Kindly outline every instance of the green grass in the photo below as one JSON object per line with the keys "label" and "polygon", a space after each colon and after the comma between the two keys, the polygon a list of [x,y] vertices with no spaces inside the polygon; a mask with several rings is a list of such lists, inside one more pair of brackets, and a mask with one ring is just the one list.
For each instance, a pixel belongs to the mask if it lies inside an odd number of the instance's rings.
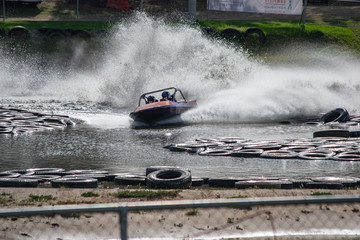
{"label": "green grass", "polygon": [[56,199],[51,195],[33,195],[31,194],[29,195],[30,201],[37,202],[42,202]]}
{"label": "green grass", "polygon": [[194,216],[198,214],[199,212],[196,210],[191,210],[187,212],[184,214],[187,216]]}
{"label": "green grass", "polygon": [[86,193],[82,193],[81,196],[86,197],[99,197],[99,194],[91,192],[84,192]]}
{"label": "green grass", "polygon": [[178,196],[179,191],[162,191],[164,190],[155,191],[141,190],[131,191],[125,190],[127,191],[123,191],[116,193],[110,195],[120,198],[147,198],[151,199],[158,198],[170,197],[174,197]]}

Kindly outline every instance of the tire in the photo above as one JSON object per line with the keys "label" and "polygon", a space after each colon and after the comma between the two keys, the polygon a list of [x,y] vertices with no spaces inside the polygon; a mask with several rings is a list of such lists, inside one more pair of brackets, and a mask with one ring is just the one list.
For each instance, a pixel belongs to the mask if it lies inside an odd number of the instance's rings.
{"label": "tire", "polygon": [[212,38],[216,38],[219,37],[219,34],[214,28],[210,27],[205,27],[201,29],[201,30],[203,34]]}
{"label": "tire", "polygon": [[[30,171],[25,169],[17,169],[15,170],[9,170],[2,173],[6,173],[13,174],[26,175],[32,175],[36,173],[34,171]],[[0,175],[1,177],[1,172]]]}
{"label": "tire", "polygon": [[347,110],[342,108],[337,108],[327,113],[320,118],[320,122],[324,123],[333,122],[345,122],[350,120],[350,116]]}
{"label": "tire", "polygon": [[82,40],[86,41],[90,39],[91,39],[91,35],[87,32],[83,30],[74,30],[71,34],[71,38],[74,39]]}
{"label": "tire", "polygon": [[98,181],[97,179],[85,178],[61,178],[53,180],[51,182],[52,187],[60,188],[60,187],[79,188],[96,188],[98,185]]}
{"label": "tire", "polygon": [[265,151],[261,149],[242,149],[244,150],[234,151],[231,154],[232,157],[242,157],[249,158],[260,157],[260,155]]}
{"label": "tire", "polygon": [[360,156],[359,152],[353,152],[349,151],[347,152],[343,152],[338,154],[334,156],[333,155],[333,160],[338,161],[360,161]]}
{"label": "tire", "polygon": [[66,171],[65,174],[68,175],[75,175],[92,174],[99,174],[104,175],[108,174],[108,171],[100,170],[69,170],[71,171]]}
{"label": "tire", "polygon": [[270,151],[265,151],[259,156],[263,158],[281,159],[290,159],[297,158],[298,156],[298,154],[296,152],[287,150],[268,150]]}
{"label": "tire", "polygon": [[357,188],[359,178],[343,177],[316,177],[311,179],[313,182],[317,182],[334,183],[340,183],[342,184],[344,188]]}
{"label": "tire", "polygon": [[0,174],[0,178],[17,178],[22,175],[18,173],[14,173],[6,171],[7,172],[1,172]]}
{"label": "tire", "polygon": [[[178,166],[149,166],[151,167],[147,167],[146,170],[146,176],[153,172],[160,170],[173,169],[180,169],[180,167]],[[188,171],[190,172],[189,169]]]}
{"label": "tire", "polygon": [[12,178],[0,178],[0,187],[37,187],[39,183],[39,181],[35,179],[30,179]]}
{"label": "tire", "polygon": [[49,182],[53,180],[61,178],[61,176],[57,175],[24,175],[19,177],[22,179],[32,179],[37,180],[42,183],[45,182]]}
{"label": "tire", "polygon": [[78,174],[76,175],[64,175],[63,177],[64,179],[69,178],[92,178],[96,179],[100,182],[101,181],[105,181],[107,177],[107,175],[105,174]]}
{"label": "tire", "polygon": [[200,178],[192,178],[191,182],[191,186],[196,187],[204,185],[204,179]]}
{"label": "tire", "polygon": [[314,151],[310,151],[300,152],[299,154],[299,158],[307,160],[332,160],[332,158],[335,154],[335,153],[330,151],[324,150],[312,150]]}
{"label": "tire", "polygon": [[250,28],[245,31],[245,41],[252,41],[254,40],[250,37],[256,35],[256,39],[260,44],[264,44],[266,41],[266,37],[264,33],[261,29],[257,28]]}
{"label": "tire", "polygon": [[241,42],[244,40],[243,36],[239,30],[231,28],[226,28],[228,29],[223,30],[220,35],[225,39],[230,41]]}
{"label": "tire", "polygon": [[54,43],[65,42],[67,40],[67,36],[65,32],[63,30],[59,29],[48,29],[45,34],[45,39],[49,42]]}
{"label": "tire", "polygon": [[314,138],[321,137],[342,137],[346,138],[350,137],[350,133],[349,130],[339,129],[330,129],[326,130],[323,130],[314,132],[313,135]]}
{"label": "tire", "polygon": [[31,37],[31,35],[29,31],[23,27],[21,26],[17,26],[12,28],[8,31],[8,37],[12,39],[25,40],[29,40]]}
{"label": "tire", "polygon": [[27,171],[34,172],[35,175],[60,175],[64,173],[65,169],[61,168],[30,168],[32,169],[27,169]]}
{"label": "tire", "polygon": [[129,185],[134,186],[145,186],[146,184],[146,177],[141,175],[137,175],[128,174],[124,175],[121,175],[117,176],[114,178],[114,182],[120,185],[129,186]]}
{"label": "tire", "polygon": [[209,149],[201,152],[199,152],[199,155],[204,156],[230,156],[232,152],[228,150],[216,149]]}
{"label": "tire", "polygon": [[305,184],[305,188],[312,189],[342,189],[344,188],[343,184],[339,183],[320,182],[312,182],[314,181]]}
{"label": "tire", "polygon": [[165,170],[160,170],[150,173],[146,178],[146,183],[147,187],[151,188],[166,189],[173,189],[186,188],[190,186],[191,184],[191,172],[180,169],[163,169]]}
{"label": "tire", "polygon": [[208,181],[208,183],[209,187],[213,187],[228,188],[235,188],[235,183],[241,180],[242,179],[232,178],[210,178]]}
{"label": "tire", "polygon": [[291,181],[277,180],[250,180],[248,181],[240,181],[235,183],[235,187],[239,189],[252,188],[262,188],[281,189],[291,189],[293,188],[293,184]]}

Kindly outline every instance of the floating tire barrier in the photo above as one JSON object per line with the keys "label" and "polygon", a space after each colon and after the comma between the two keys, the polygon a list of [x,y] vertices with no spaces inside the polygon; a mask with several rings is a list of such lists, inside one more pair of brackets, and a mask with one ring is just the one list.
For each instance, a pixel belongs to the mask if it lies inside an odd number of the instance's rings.
{"label": "floating tire barrier", "polygon": [[212,38],[216,38],[219,37],[219,34],[216,29],[215,29],[211,27],[205,27],[201,29],[201,30],[203,34]]}
{"label": "floating tire barrier", "polygon": [[268,150],[270,151],[265,151],[259,156],[263,158],[281,159],[289,159],[296,158],[298,157],[298,153],[294,152],[295,151],[285,150]]}
{"label": "floating tire barrier", "polygon": [[37,180],[42,183],[47,182],[49,182],[53,180],[61,178],[61,176],[57,175],[23,175],[19,178],[24,179],[32,179]]}
{"label": "floating tire barrier", "polygon": [[127,174],[125,175],[121,175],[117,176],[114,178],[114,182],[120,185],[131,186],[145,186],[146,184],[146,176],[140,175]]}
{"label": "floating tire barrier", "polygon": [[45,40],[49,42],[54,43],[65,42],[67,40],[67,36],[65,32],[63,31],[64,30],[51,28],[47,30],[45,34]]}
{"label": "floating tire barrier", "polygon": [[0,178],[0,187],[31,187],[33,188],[38,186],[39,182],[37,179],[31,179],[13,178]]}
{"label": "floating tire barrier", "polygon": [[199,151],[199,155],[204,156],[230,156],[232,152],[228,150],[224,149],[207,149],[207,150],[200,152]]}
{"label": "floating tire barrier", "polygon": [[34,172],[35,175],[55,175],[63,173],[66,170],[62,168],[30,168],[32,169],[27,169],[27,171],[32,172]]}
{"label": "floating tire barrier", "polygon": [[[155,171],[161,170],[172,169],[182,169],[178,166],[149,166],[151,167],[147,167],[146,170],[146,176]],[[191,171],[186,169],[186,171],[192,172]]]}
{"label": "floating tire barrier", "polygon": [[6,172],[1,172],[0,174],[0,178],[16,178],[22,175],[18,173]]}
{"label": "floating tire barrier", "polygon": [[238,157],[251,158],[260,157],[261,155],[264,151],[263,149],[245,149],[241,150],[233,151],[231,154],[232,157]]}
{"label": "floating tire barrier", "polygon": [[311,151],[307,151],[299,153],[299,158],[307,160],[327,160],[332,159],[332,158],[335,154],[335,153],[330,151],[324,150],[315,150]]}
{"label": "floating tire barrier", "polygon": [[266,37],[264,33],[261,29],[257,28],[250,28],[246,30],[245,33],[244,38],[245,36],[245,41],[255,41],[261,44],[264,44],[266,41]]}
{"label": "floating tire barrier", "polygon": [[26,110],[11,108],[6,108],[0,107],[0,134],[13,134],[15,135],[23,133],[28,133],[49,130],[62,130],[69,126],[76,125],[68,116],[60,115],[50,115],[28,111]]}
{"label": "floating tire barrier", "polygon": [[74,179],[77,178],[91,178],[96,179],[100,182],[101,181],[105,181],[107,177],[107,175],[105,174],[79,174],[77,175],[66,175],[62,176],[63,179],[70,178]]}
{"label": "floating tire barrier", "polygon": [[360,161],[360,151],[350,151],[346,152],[342,152],[334,156],[333,155],[333,160],[338,161]]}
{"label": "floating tire barrier", "polygon": [[338,183],[324,182],[312,182],[314,181],[305,184],[305,188],[314,189],[343,189],[344,187],[342,183]]}
{"label": "floating tire barrier", "polygon": [[342,184],[344,188],[357,188],[358,183],[360,180],[359,178],[343,177],[316,177],[310,179],[314,182],[332,183],[340,183]]}
{"label": "floating tire barrier", "polygon": [[21,26],[17,26],[12,28],[8,31],[8,37],[12,39],[21,40],[27,40],[31,39],[31,35],[29,31],[25,28]]}
{"label": "floating tire barrier", "polygon": [[83,30],[74,30],[73,32],[72,30],[71,37],[72,39],[85,40],[85,41],[91,39],[91,35],[87,32]]}
{"label": "floating tire barrier", "polygon": [[191,173],[185,170],[179,169],[163,169],[165,170],[160,170],[150,173],[146,178],[146,183],[147,187],[151,188],[160,189],[173,189],[186,188],[190,186],[191,184]]}
{"label": "floating tire barrier", "polygon": [[349,130],[341,129],[330,129],[326,130],[322,130],[314,132],[313,135],[314,138],[321,137],[342,137],[346,138],[350,137],[350,133]]}
{"label": "floating tire barrier", "polygon": [[350,120],[350,116],[347,110],[342,108],[337,108],[325,114],[320,118],[320,122],[324,123],[333,122],[345,122]]}
{"label": "floating tire barrier", "polygon": [[262,188],[281,189],[293,189],[293,182],[284,180],[250,180],[248,181],[239,181],[235,183],[235,187],[239,189],[254,188]]}
{"label": "floating tire barrier", "polygon": [[242,33],[238,30],[233,28],[227,28],[220,33],[221,37],[222,37],[227,40],[232,41],[238,42],[242,42],[244,38]]}
{"label": "floating tire barrier", "polygon": [[108,171],[99,170],[95,170],[89,169],[91,170],[74,170],[66,171],[65,174],[68,175],[75,175],[92,174],[101,174],[103,175],[108,174]]}
{"label": "floating tire barrier", "polygon": [[235,188],[235,183],[241,180],[242,179],[236,178],[209,178],[208,183],[209,187],[229,188]]}
{"label": "floating tire barrier", "polygon": [[96,188],[98,185],[98,181],[97,179],[89,178],[61,178],[53,180],[51,182],[52,187],[58,188],[62,187],[75,188]]}
{"label": "floating tire barrier", "polygon": [[196,187],[203,186],[205,182],[203,178],[192,178],[191,182],[191,186],[194,187]]}

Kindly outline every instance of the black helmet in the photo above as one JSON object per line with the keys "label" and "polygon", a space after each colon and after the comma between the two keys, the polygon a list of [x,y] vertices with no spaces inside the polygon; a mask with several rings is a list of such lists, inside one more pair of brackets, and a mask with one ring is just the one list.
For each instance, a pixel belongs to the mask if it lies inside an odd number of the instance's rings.
{"label": "black helmet", "polygon": [[165,99],[166,97],[166,99],[170,98],[170,93],[167,91],[163,91],[162,93],[162,97]]}
{"label": "black helmet", "polygon": [[155,102],[155,97],[151,95],[150,94],[147,98],[148,102]]}

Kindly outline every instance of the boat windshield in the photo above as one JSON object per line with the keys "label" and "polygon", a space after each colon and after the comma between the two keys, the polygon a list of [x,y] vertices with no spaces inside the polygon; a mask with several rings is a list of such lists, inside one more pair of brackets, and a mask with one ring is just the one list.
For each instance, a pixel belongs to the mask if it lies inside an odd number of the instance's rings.
{"label": "boat windshield", "polygon": [[152,103],[160,101],[164,101],[183,102],[187,102],[185,98],[180,89],[173,87],[169,88],[167,88],[154,91],[145,93],[140,96],[139,102],[139,106],[145,104]]}

